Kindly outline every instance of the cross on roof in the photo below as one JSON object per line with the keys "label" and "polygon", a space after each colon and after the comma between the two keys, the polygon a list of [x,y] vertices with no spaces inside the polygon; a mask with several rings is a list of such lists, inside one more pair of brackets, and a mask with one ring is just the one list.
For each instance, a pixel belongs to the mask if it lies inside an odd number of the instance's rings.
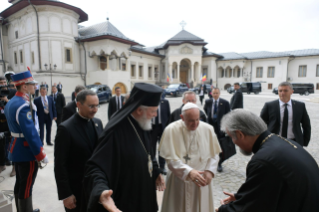
{"label": "cross on roof", "polygon": [[184,30],[185,25],[186,27],[186,22],[184,20],[179,24],[181,25],[183,30]]}

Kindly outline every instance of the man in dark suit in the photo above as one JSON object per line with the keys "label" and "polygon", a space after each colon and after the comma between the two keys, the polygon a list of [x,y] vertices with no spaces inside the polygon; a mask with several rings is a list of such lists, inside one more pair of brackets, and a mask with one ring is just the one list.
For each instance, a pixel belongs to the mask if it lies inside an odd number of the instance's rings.
{"label": "man in dark suit", "polygon": [[75,212],[80,211],[82,201],[81,196],[82,186],[82,182],[84,175],[84,168],[87,161],[91,156],[98,143],[98,138],[103,130],[103,126],[101,120],[93,117],[98,110],[99,104],[99,100],[95,92],[88,90],[84,90],[77,94],[77,106],[79,110],[75,115],[59,125],[55,141],[55,175],[57,186],[59,200],[62,200],[66,211],[70,211]]}
{"label": "man in dark suit", "polygon": [[58,85],[57,84],[57,89],[59,93],[62,93],[62,87],[63,87],[60,81]]}
{"label": "man in dark suit", "polygon": [[234,83],[234,89],[235,91],[231,99],[230,104],[230,109],[233,110],[239,108],[243,108],[243,95],[240,89],[240,87],[239,83]]}
{"label": "man in dark suit", "polygon": [[202,82],[202,83],[199,88],[198,92],[201,104],[202,105],[205,94],[206,93],[207,93],[206,87],[203,81]]}
{"label": "man in dark suit", "polygon": [[37,113],[39,122],[40,134],[40,138],[43,145],[44,135],[44,125],[46,125],[46,139],[47,145],[52,146],[51,139],[51,134],[52,120],[56,120],[57,119],[57,115],[55,105],[53,100],[51,96],[47,96],[47,91],[45,86],[41,86],[43,87],[40,87],[40,96],[34,99],[34,103],[37,107]]}
{"label": "man in dark suit", "polygon": [[56,86],[52,86],[52,92],[51,97],[53,98],[55,105],[57,113],[57,118],[56,123],[58,127],[62,121],[62,112],[63,108],[66,104],[65,102],[65,98],[63,94],[57,91],[57,90]]}
{"label": "man in dark suit", "polygon": [[[220,139],[225,137],[225,132],[220,131],[220,123],[223,116],[229,112],[230,112],[230,106],[228,101],[218,97],[220,96],[220,92],[219,88],[215,88],[212,90],[212,94],[213,98],[205,101],[204,110],[207,115],[207,122],[214,127],[215,134],[217,135],[219,141],[221,140]],[[220,153],[220,159],[218,165],[217,171],[220,172],[222,171],[222,161],[223,163],[222,154],[224,153]]]}
{"label": "man in dark suit", "polygon": [[46,87],[47,93],[48,91],[48,86],[46,82],[44,82],[44,86]]}
{"label": "man in dark suit", "polygon": [[311,135],[311,126],[309,117],[304,103],[295,100],[291,100],[291,96],[293,92],[292,85],[288,82],[283,82],[279,84],[278,89],[279,100],[277,100],[265,103],[260,115],[267,125],[270,132],[281,135],[283,137],[294,140],[302,146],[307,146],[309,143]]}
{"label": "man in dark suit", "polygon": [[[63,106],[62,117],[62,122],[66,120],[72,116],[77,112],[77,108],[76,101],[74,98],[74,100],[70,102],[64,107]],[[76,87],[74,93],[75,96],[81,91],[87,88],[83,87],[85,86],[79,85],[77,86]]]}
{"label": "man in dark suit", "polygon": [[[191,102],[195,104],[196,104],[197,99],[196,98],[196,93],[192,91],[187,91],[183,93],[183,97],[182,101],[183,103],[181,107],[174,110],[170,116],[169,120],[169,124],[173,122],[181,119],[180,115],[182,114],[182,108],[186,103]],[[200,120],[206,122],[206,115],[201,109],[200,112]]]}
{"label": "man in dark suit", "polygon": [[116,95],[111,98],[109,102],[108,111],[108,117],[109,121],[110,119],[114,113],[122,108],[124,100],[124,98],[125,97],[121,96],[121,89],[120,87],[116,87],[115,90]]}
{"label": "man in dark suit", "polygon": [[[157,112],[157,116],[153,118],[152,119],[152,128],[151,135],[154,158],[156,156],[157,142],[159,142],[161,138],[163,132],[168,123],[170,115],[170,106],[168,100],[162,98],[158,107]],[[160,156],[159,157],[159,163],[162,174],[166,175],[168,173],[165,169],[165,159]]]}

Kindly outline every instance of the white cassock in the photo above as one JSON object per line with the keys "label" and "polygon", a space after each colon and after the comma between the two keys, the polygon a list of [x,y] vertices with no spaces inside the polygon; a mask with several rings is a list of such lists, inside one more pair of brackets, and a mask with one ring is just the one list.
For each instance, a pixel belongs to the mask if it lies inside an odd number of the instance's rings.
{"label": "white cassock", "polygon": [[[212,180],[209,185],[199,188],[188,176],[189,172],[193,169],[200,171],[210,170],[215,176],[220,154],[221,150],[216,136],[213,127],[206,123],[200,121],[198,128],[194,131],[189,131],[183,121],[179,120],[166,127],[163,133],[159,147],[160,155],[165,158],[169,169],[167,176],[166,183],[161,211],[164,212],[214,212],[213,199],[213,187]],[[188,158],[192,158],[186,162],[184,158],[188,153]]]}

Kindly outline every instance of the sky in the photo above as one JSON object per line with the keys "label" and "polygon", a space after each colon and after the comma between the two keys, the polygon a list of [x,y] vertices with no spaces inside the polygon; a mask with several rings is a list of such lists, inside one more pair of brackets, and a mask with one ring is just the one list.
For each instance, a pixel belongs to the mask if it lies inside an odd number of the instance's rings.
{"label": "sky", "polygon": [[[203,39],[208,43],[206,46],[210,52],[219,53],[234,52],[241,53],[263,51],[279,52],[306,49],[319,49],[319,0],[266,0],[262,1],[258,0],[198,0],[194,1],[184,0],[163,0],[159,1],[141,0],[123,0],[119,1],[109,0],[92,0],[88,1],[82,0],[60,0],[63,2],[80,8],[88,14],[89,20],[79,24],[84,26],[88,26],[103,22],[109,17],[111,23],[121,31],[126,36],[147,47],[160,45],[175,35],[183,29],[180,24],[183,20],[187,23],[185,30]],[[3,11],[11,5],[5,0],[1,0],[0,11]]]}

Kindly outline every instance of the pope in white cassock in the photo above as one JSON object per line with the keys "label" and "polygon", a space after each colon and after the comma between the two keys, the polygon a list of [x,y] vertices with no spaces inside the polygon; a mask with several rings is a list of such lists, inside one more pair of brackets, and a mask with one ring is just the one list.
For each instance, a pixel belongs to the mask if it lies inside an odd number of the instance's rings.
{"label": "pope in white cassock", "polygon": [[196,104],[190,103],[186,103],[182,109],[181,120],[176,121],[167,126],[162,136],[159,148],[161,157],[165,158],[169,169],[166,182],[166,189],[164,193],[163,202],[161,212],[214,212],[213,199],[213,186],[211,181],[216,172],[219,159],[219,154],[221,150],[216,136],[213,127],[204,122],[200,121],[200,109]]}

